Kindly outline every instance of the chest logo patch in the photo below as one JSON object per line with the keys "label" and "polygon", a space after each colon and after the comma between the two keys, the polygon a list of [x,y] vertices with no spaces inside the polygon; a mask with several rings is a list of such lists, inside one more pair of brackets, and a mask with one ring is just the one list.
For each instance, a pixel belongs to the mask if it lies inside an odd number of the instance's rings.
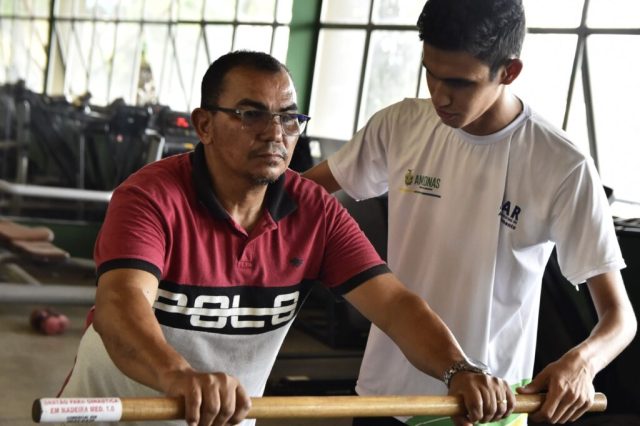
{"label": "chest logo patch", "polygon": [[404,185],[401,189],[402,192],[407,192],[439,198],[442,196],[438,193],[441,183],[441,178],[427,175],[414,173],[413,169],[408,169],[408,170],[404,177]]}
{"label": "chest logo patch", "polygon": [[499,214],[501,223],[511,229],[516,230],[518,222],[522,213],[522,209],[518,204],[513,203],[509,200],[505,200],[502,205]]}

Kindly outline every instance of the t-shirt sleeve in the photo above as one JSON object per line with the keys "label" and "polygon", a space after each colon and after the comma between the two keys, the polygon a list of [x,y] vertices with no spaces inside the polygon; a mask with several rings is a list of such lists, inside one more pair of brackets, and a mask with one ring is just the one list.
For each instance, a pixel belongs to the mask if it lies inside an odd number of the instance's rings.
{"label": "t-shirt sleeve", "polygon": [[165,253],[167,229],[164,215],[148,194],[137,187],[132,185],[124,185],[115,190],[108,207],[105,219],[97,238],[94,250],[94,258],[97,268],[98,276],[112,269],[123,268],[141,269],[151,273],[160,278],[163,269]]}
{"label": "t-shirt sleeve", "polygon": [[602,185],[592,162],[588,158],[575,168],[562,183],[553,204],[552,214],[551,238],[556,244],[559,263],[563,273],[570,282],[576,285],[595,275],[624,268],[625,265],[616,236],[611,211]]}
{"label": "t-shirt sleeve", "polygon": [[340,295],[348,292],[375,276],[389,272],[387,265],[379,256],[372,245],[354,220],[335,198],[327,195],[326,216],[327,221],[325,250],[322,262],[320,279],[335,293]]}
{"label": "t-shirt sleeve", "polygon": [[381,195],[388,192],[387,154],[387,146],[390,136],[390,109],[385,109],[375,114],[365,126],[355,134],[351,140],[344,145],[328,159],[328,165],[334,177],[344,191],[357,201]]}

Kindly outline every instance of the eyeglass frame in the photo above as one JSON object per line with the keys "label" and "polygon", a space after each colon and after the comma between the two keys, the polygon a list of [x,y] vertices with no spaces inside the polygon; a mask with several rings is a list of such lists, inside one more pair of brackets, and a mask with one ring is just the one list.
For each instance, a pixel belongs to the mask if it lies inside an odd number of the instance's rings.
{"label": "eyeglass frame", "polygon": [[[220,111],[232,115],[240,120],[244,129],[249,130],[250,126],[245,126],[244,114],[248,112],[252,113],[271,114],[270,119],[266,123],[265,128],[259,131],[261,132],[265,130],[276,116],[280,119],[277,122],[282,129],[284,135],[289,136],[298,136],[304,132],[307,122],[312,118],[304,114],[292,112],[272,112],[267,110],[255,109],[246,109],[221,107],[217,105],[204,104],[201,108],[211,112]],[[287,115],[290,119],[293,115],[298,122],[299,132],[290,135],[282,123],[282,117]]]}

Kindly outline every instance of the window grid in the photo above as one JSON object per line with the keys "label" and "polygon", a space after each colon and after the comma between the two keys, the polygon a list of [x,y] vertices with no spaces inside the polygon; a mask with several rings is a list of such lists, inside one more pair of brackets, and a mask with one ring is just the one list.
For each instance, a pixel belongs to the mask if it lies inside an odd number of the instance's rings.
{"label": "window grid", "polygon": [[[557,28],[527,27],[528,34],[566,34],[577,35],[578,39],[567,99],[563,129],[566,129],[571,102],[571,98],[576,82],[576,76],[579,69],[584,79],[585,100],[587,104],[588,114],[592,116],[589,120],[591,129],[593,125],[593,110],[589,87],[590,83],[588,69],[588,63],[585,59],[586,53],[586,40],[589,35],[601,34],[612,35],[640,35],[640,28],[589,28],[586,23],[588,12],[589,0],[585,0],[583,8],[580,26],[576,28]],[[416,25],[384,25],[372,23],[373,7],[373,0],[369,0],[370,4],[367,24],[354,24],[325,22],[320,21],[319,30],[344,29],[366,30],[364,53],[362,61],[360,84],[358,94],[357,110],[355,116],[353,126],[354,134],[358,127],[358,120],[362,102],[364,79],[366,71],[371,33],[376,30],[407,31],[415,32],[417,38]],[[595,133],[590,129],[590,140],[595,161]],[[415,91],[417,97],[419,92],[420,78]],[[420,75],[421,65],[417,66]]]}
{"label": "window grid", "polygon": [[[118,46],[128,34],[122,34],[137,25],[139,32],[134,45],[129,46],[136,56],[130,59],[132,69],[128,71],[131,80],[125,90],[125,101],[135,104],[139,80],[140,57],[143,51],[145,31],[151,27],[166,27],[163,54],[154,71],[159,98],[163,98],[163,90],[169,91],[169,79],[175,78],[178,89],[172,91],[167,103],[175,109],[189,109],[195,106],[196,99],[194,94],[199,86],[199,77],[204,71],[196,66],[204,61],[207,65],[218,57],[212,57],[212,40],[207,37],[207,28],[231,27],[230,45],[221,50],[225,52],[235,48],[238,41],[238,29],[248,31],[254,28],[269,28],[271,36],[268,45],[269,53],[283,52],[276,45],[276,38],[282,29],[288,29],[289,22],[279,16],[280,7],[291,3],[284,0],[274,0],[270,22],[263,18],[248,19],[240,8],[251,3],[235,0],[233,20],[205,19],[207,1],[198,5],[202,19],[181,19],[178,15],[179,0],[170,0],[166,12],[171,16],[166,19],[148,18],[144,16],[147,6],[153,7],[156,3],[151,0],[142,0],[136,10],[139,18],[121,17],[125,0],[120,0],[108,14],[113,16],[99,16],[99,2],[94,3],[84,11],[79,10],[86,4],[82,1],[69,1],[52,0],[48,2],[49,16],[35,19],[35,10],[18,13],[14,4],[0,9],[0,30],[16,21],[32,21],[37,19],[49,23],[48,40],[33,40],[26,44],[22,52],[11,51],[9,43],[0,44],[0,55],[25,55],[31,57],[33,49],[41,49],[47,53],[45,65],[36,71],[42,74],[42,86],[28,88],[48,94],[60,94],[80,96],[85,93],[78,93],[78,86],[83,86],[83,92],[90,92],[90,87],[96,78],[94,70],[102,64],[106,75],[104,82],[106,97],[100,104],[111,102],[119,96],[114,89],[114,62],[118,57]],[[188,66],[180,59],[179,32],[197,25],[198,31],[194,47],[195,53]],[[96,44],[100,25],[114,28],[112,41],[106,49]],[[13,74],[23,78],[24,70],[13,70],[11,64],[5,64],[4,69],[5,80],[9,80]],[[83,82],[74,81],[74,76],[80,78]],[[31,2],[24,2],[27,7],[32,7]],[[10,53],[2,52],[6,48]],[[287,58],[278,58],[283,62]],[[73,60],[73,67],[68,63]],[[175,105],[171,105],[175,97]]]}
{"label": "window grid", "polygon": [[[24,65],[20,73],[20,77],[26,81],[37,81],[39,82],[44,80],[41,75],[35,76],[33,74],[42,74],[42,67],[37,60],[37,56],[46,56],[46,46],[47,40],[43,38],[39,31],[37,30],[36,25],[48,25],[47,19],[41,17],[37,10],[34,10],[34,5],[28,2],[23,5],[26,9],[17,13],[6,15],[3,14],[5,8],[0,9],[0,57],[2,61],[0,76],[4,76],[5,80],[7,80],[18,74],[15,65],[15,61],[22,61]],[[21,39],[23,49],[16,51],[11,47],[14,37]],[[29,25],[30,35],[22,34],[18,37],[18,33],[21,29],[26,31],[25,25]]]}
{"label": "window grid", "polygon": [[[640,28],[594,28],[587,25],[590,0],[584,0],[579,26],[573,28],[527,27],[528,34],[549,34],[553,35],[568,34],[577,36],[577,41],[567,93],[562,124],[562,129],[566,130],[568,125],[573,95],[575,90],[582,90],[586,109],[586,119],[588,140],[590,152],[596,166],[599,170],[598,153],[595,126],[594,108],[591,88],[592,84],[587,53],[587,41],[590,35],[640,35]],[[377,30],[410,31],[417,34],[415,25],[379,25],[372,22],[374,0],[370,0],[368,23],[364,24],[326,22],[321,20],[319,27],[320,31],[340,29],[349,29],[366,31],[366,35],[360,73],[360,83],[356,102],[357,108],[353,121],[353,134],[359,129],[360,111],[363,107],[363,93],[364,77],[367,71],[371,36],[372,32]],[[415,92],[417,96],[420,91],[421,77],[419,77]],[[637,204],[639,200],[620,200]],[[420,74],[420,63],[417,67]]]}

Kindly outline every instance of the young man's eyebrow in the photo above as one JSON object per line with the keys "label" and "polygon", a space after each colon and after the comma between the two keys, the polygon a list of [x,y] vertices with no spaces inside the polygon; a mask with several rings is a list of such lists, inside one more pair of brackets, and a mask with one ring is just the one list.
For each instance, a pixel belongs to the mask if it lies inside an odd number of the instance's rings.
{"label": "young man's eyebrow", "polygon": [[438,80],[439,80],[443,81],[447,83],[460,84],[471,84],[476,83],[472,80],[461,78],[443,78],[439,77],[431,72],[424,62],[422,62],[422,65],[425,70],[427,74]]}
{"label": "young man's eyebrow", "polygon": [[[267,111],[268,107],[261,102],[256,101],[251,99],[245,98],[236,103],[236,106],[246,106],[254,108],[258,110],[263,110]],[[296,103],[293,103],[283,108],[281,108],[279,112],[293,111],[297,111],[298,108]]]}

